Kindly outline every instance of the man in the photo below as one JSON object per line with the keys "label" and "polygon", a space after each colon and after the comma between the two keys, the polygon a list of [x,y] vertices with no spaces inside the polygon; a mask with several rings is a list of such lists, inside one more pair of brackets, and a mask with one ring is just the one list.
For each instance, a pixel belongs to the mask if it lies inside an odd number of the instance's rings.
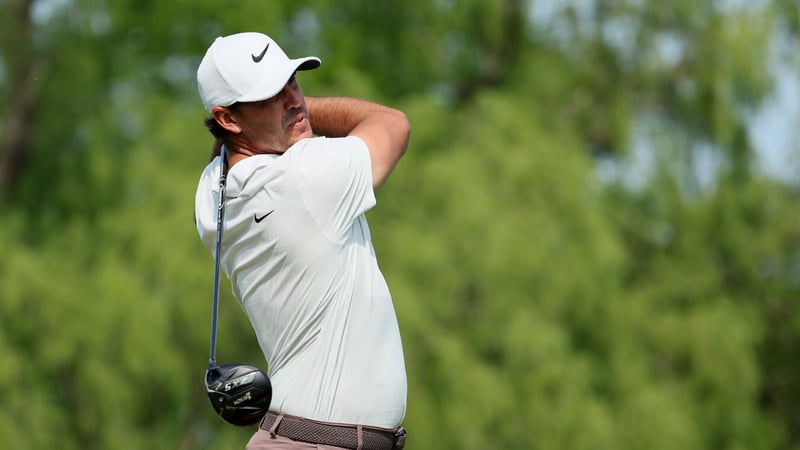
{"label": "man", "polygon": [[383,184],[407,148],[410,126],[405,113],[367,101],[332,97],[305,97],[294,74],[319,67],[321,61],[315,57],[289,59],[275,41],[261,33],[241,33],[215,39],[198,67],[198,88],[205,108],[211,115],[206,124],[222,146],[222,153],[203,170],[196,196],[197,229],[205,246],[214,251],[221,159],[227,157],[226,209],[221,264],[232,283],[233,293],[248,315],[268,364],[273,393],[270,410],[247,445],[247,450],[311,448],[402,448],[405,438],[401,423],[405,414],[407,386],[399,329],[389,290],[378,267],[364,213],[375,205],[374,189]]}

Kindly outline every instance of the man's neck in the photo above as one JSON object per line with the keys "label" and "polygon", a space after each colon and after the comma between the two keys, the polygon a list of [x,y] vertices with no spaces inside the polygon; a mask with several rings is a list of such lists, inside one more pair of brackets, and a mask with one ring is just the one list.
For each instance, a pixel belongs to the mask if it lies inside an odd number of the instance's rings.
{"label": "man's neck", "polygon": [[232,150],[226,147],[226,151],[228,159],[228,167],[229,169],[239,162],[253,155],[251,153],[245,153],[240,151]]}

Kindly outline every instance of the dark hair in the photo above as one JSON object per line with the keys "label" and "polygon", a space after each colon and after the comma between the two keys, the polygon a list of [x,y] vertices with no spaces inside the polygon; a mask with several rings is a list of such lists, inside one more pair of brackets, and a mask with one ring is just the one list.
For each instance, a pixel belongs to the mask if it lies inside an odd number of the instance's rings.
{"label": "dark hair", "polygon": [[[223,139],[227,137],[229,133],[229,131],[222,127],[213,116],[208,116],[204,121],[205,126],[214,137],[218,139]],[[232,112],[236,112],[240,103],[234,103],[226,107]]]}

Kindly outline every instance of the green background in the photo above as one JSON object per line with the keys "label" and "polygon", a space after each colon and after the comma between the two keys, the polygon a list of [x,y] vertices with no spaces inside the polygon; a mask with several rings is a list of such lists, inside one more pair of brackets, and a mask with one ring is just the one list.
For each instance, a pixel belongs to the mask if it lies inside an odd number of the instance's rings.
{"label": "green background", "polygon": [[[213,414],[201,383],[208,355],[213,260],[199,240],[192,221],[195,186],[212,148],[195,82],[195,67],[215,36],[257,30],[276,37],[290,56],[318,55],[323,67],[297,76],[306,94],[365,97],[404,110],[413,124],[409,151],[378,195],[378,206],[368,214],[378,258],[393,294],[403,337],[408,376],[407,449],[800,449],[800,242],[798,136],[783,136],[787,177],[762,171],[753,141],[753,118],[775,93],[775,67],[800,74],[800,9],[795,1],[540,1],[502,0],[308,1],[0,0],[0,329],[0,447],[10,449],[241,449],[254,429],[230,427]],[[253,334],[226,281],[223,285],[218,359],[264,365]]]}

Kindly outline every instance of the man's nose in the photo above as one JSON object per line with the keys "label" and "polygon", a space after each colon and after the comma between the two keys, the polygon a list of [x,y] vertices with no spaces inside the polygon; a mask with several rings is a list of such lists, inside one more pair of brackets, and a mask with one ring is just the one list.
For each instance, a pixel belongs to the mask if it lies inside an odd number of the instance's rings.
{"label": "man's nose", "polygon": [[284,88],[281,93],[286,108],[289,109],[294,108],[298,106],[302,103],[302,96],[299,89],[297,89],[288,84]]}

